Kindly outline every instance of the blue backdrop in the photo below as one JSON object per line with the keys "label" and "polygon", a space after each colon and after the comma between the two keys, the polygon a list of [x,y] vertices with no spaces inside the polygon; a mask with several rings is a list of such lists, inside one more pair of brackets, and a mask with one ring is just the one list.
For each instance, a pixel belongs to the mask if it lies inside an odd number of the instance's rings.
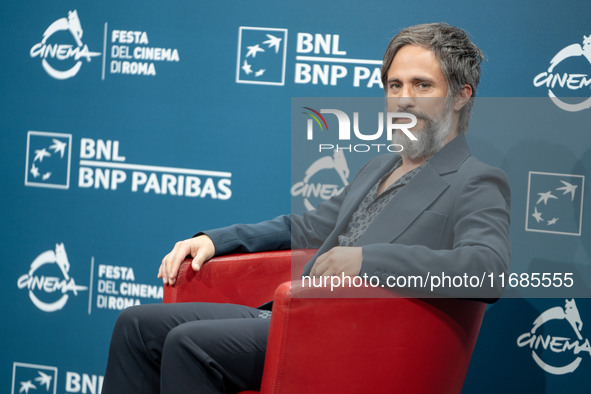
{"label": "blue backdrop", "polygon": [[[99,393],[111,330],[120,309],[131,304],[161,302],[162,289],[155,273],[161,259],[177,241],[204,229],[240,222],[256,222],[290,211],[292,183],[290,153],[290,109],[292,97],[380,97],[383,92],[376,73],[389,39],[403,27],[419,23],[443,21],[466,29],[486,54],[479,97],[526,98],[537,100],[553,127],[492,127],[485,119],[497,120],[493,113],[479,118],[467,136],[473,151],[483,161],[502,167],[510,177],[513,192],[512,219],[513,265],[540,270],[560,265],[586,283],[590,258],[585,179],[591,167],[588,100],[591,82],[591,5],[586,1],[499,1],[483,4],[418,0],[414,2],[266,1],[225,0],[214,2],[126,2],[52,1],[3,2],[0,6],[1,91],[0,154],[2,177],[1,256],[4,269],[0,284],[3,321],[1,326],[0,387],[1,392]],[[591,303],[583,296],[574,299],[558,297],[502,299],[487,310],[464,389],[465,393],[540,393],[587,392],[591,358],[586,326],[591,320]],[[557,198],[540,204],[538,194],[550,190]],[[539,328],[533,322],[542,314],[548,321]],[[576,191],[562,194],[566,182]],[[547,224],[564,212],[560,220]]]}

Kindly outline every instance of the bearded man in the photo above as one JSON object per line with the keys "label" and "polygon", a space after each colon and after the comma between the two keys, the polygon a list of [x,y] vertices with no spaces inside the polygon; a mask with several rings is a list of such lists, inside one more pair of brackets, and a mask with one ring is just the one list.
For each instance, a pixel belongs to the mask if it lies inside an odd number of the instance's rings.
{"label": "bearded man", "polygon": [[[464,136],[467,130],[474,96],[479,83],[482,54],[463,30],[441,23],[414,26],[404,29],[392,39],[384,56],[382,76],[389,111],[410,113],[417,118],[417,124],[410,129],[417,139],[411,143],[401,131],[394,133],[392,143],[405,146],[401,153],[382,155],[366,164],[343,192],[303,215],[287,215],[253,225],[240,224],[199,233],[189,239],[177,243],[172,251],[163,258],[158,274],[166,285],[174,285],[180,264],[189,254],[193,259],[192,266],[196,271],[212,257],[232,253],[297,248],[318,248],[318,252],[305,268],[304,275],[316,276],[339,275],[351,276],[364,275],[377,277],[384,286],[391,276],[439,274],[458,275],[496,275],[508,272],[510,261],[509,218],[510,189],[507,177],[501,170],[484,164],[471,155]],[[195,303],[138,306],[124,310],[117,321],[112,339],[102,393],[137,393],[232,392],[260,388],[269,324],[269,308],[252,308],[238,305]],[[493,288],[488,298],[498,297],[502,289]],[[468,292],[475,299],[479,294]]]}

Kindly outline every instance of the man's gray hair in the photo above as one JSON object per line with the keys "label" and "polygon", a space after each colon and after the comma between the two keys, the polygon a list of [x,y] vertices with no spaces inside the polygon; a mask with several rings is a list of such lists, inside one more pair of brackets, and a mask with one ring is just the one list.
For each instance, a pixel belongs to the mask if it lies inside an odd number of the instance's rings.
{"label": "man's gray hair", "polygon": [[[391,40],[384,55],[381,71],[381,77],[386,93],[388,89],[388,70],[398,50],[406,45],[415,45],[433,51],[437,59],[448,86],[448,97],[456,97],[465,83],[472,87],[472,97],[475,96],[477,87],[480,81],[480,64],[484,59],[482,52],[470,39],[464,30],[442,23],[432,23],[412,26],[402,30]],[[462,133],[466,133],[473,104],[473,98],[470,98],[460,112],[458,131]]]}

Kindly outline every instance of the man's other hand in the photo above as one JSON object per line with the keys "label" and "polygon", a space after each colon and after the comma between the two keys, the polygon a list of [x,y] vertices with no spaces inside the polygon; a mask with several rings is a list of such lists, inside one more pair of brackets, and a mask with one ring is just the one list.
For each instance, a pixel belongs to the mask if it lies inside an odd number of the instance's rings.
{"label": "man's other hand", "polygon": [[215,248],[211,239],[206,235],[200,235],[200,236],[177,242],[171,252],[164,257],[158,272],[158,278],[162,278],[164,284],[174,285],[180,265],[189,255],[193,258],[192,265],[193,270],[198,271],[201,267],[203,263],[213,257],[215,252]]}
{"label": "man's other hand", "polygon": [[361,270],[362,260],[362,247],[346,247],[338,246],[319,256],[312,267],[310,275],[313,276],[331,276],[344,274],[346,276],[358,276]]}

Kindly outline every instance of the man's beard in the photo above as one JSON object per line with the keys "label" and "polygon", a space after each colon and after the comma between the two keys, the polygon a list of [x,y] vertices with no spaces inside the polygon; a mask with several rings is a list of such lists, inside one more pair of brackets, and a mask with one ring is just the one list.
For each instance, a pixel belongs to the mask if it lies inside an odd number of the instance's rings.
{"label": "man's beard", "polygon": [[446,105],[441,115],[436,118],[432,118],[421,112],[408,109],[404,109],[402,112],[410,113],[416,116],[417,120],[423,120],[424,125],[422,129],[414,133],[412,129],[408,130],[418,139],[412,142],[401,130],[396,130],[392,136],[392,144],[398,144],[403,146],[403,150],[399,153],[404,157],[413,160],[430,157],[439,151],[444,145],[453,124],[452,112],[450,103],[446,101]]}

